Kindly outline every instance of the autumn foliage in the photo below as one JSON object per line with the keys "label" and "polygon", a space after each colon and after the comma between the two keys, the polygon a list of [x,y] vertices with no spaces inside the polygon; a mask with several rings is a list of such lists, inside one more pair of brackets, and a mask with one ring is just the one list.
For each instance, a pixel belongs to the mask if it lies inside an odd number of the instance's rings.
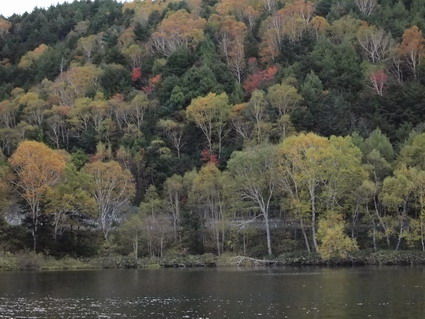
{"label": "autumn foliage", "polygon": [[[169,249],[176,253],[220,253],[228,251],[236,255],[279,255],[292,247],[318,253],[325,259],[341,256],[348,257],[358,244],[361,249],[425,249],[425,146],[424,123],[425,75],[424,0],[404,1],[354,0],[350,1],[314,0],[109,0],[105,1],[76,1],[6,18],[0,16],[0,216],[5,216],[0,223],[0,251],[29,249],[28,237],[33,236],[35,250],[57,255],[133,254],[137,263],[137,256],[162,256]],[[263,232],[268,241],[258,244]],[[290,224],[294,231],[284,230]]]}
{"label": "autumn foliage", "polygon": [[161,74],[157,74],[149,79],[148,84],[148,85],[142,88],[145,93],[149,94],[153,92],[156,86],[160,83],[161,79]]}
{"label": "autumn foliage", "polygon": [[9,162],[15,174],[16,178],[13,182],[17,191],[29,207],[33,224],[33,228],[34,250],[36,250],[37,244],[36,240],[40,213],[40,204],[48,190],[58,182],[65,168],[66,162],[64,154],[51,149],[44,144],[33,141],[23,141],[18,147],[14,154],[10,157]]}
{"label": "autumn foliage", "polygon": [[137,67],[132,70],[132,74],[131,78],[133,82],[135,82],[141,80],[142,75],[142,71],[140,67]]}
{"label": "autumn foliage", "polygon": [[219,161],[216,155],[211,153],[208,149],[205,149],[201,151],[201,161],[205,163],[212,163],[216,165],[220,164],[219,163]]}
{"label": "autumn foliage", "polygon": [[373,72],[372,72],[369,77],[371,83],[373,88],[378,95],[382,96],[384,88],[388,80],[388,76],[384,70],[378,70]]}
{"label": "autumn foliage", "polygon": [[152,47],[158,52],[166,56],[170,55],[180,47],[191,48],[195,47],[204,37],[204,27],[206,23],[204,19],[194,16],[183,10],[179,10],[179,11],[172,13],[166,18],[161,23],[158,27],[156,32],[152,36]]}
{"label": "autumn foliage", "polygon": [[12,26],[12,24],[7,20],[1,17],[0,18],[0,36],[2,36],[9,32],[9,31]]}
{"label": "autumn foliage", "polygon": [[134,195],[135,192],[133,178],[131,174],[128,170],[122,168],[118,162],[114,161],[104,162],[96,161],[86,165],[84,168],[84,172],[90,176],[92,182],[89,191],[91,193],[97,204],[98,212],[98,220],[106,240],[107,238],[112,226],[117,220],[122,212],[121,209],[124,205],[128,204]]}
{"label": "autumn foliage", "polygon": [[264,70],[261,70],[249,75],[246,79],[243,84],[244,90],[249,93],[251,93],[255,90],[261,88],[266,85],[271,83],[274,79],[278,71],[278,67],[275,65],[273,65]]}
{"label": "autumn foliage", "polygon": [[32,204],[39,201],[48,188],[55,184],[58,181],[66,163],[63,154],[60,153],[49,148],[44,144],[33,141],[25,141],[19,144],[17,149],[11,157],[9,161],[15,172],[17,177],[16,184],[21,194],[27,202]]}
{"label": "autumn foliage", "polygon": [[405,58],[413,73],[416,78],[417,72],[417,67],[422,61],[425,55],[425,40],[423,36],[422,32],[417,26],[413,26],[410,28],[405,30],[402,37],[402,41],[398,49],[400,55]]}

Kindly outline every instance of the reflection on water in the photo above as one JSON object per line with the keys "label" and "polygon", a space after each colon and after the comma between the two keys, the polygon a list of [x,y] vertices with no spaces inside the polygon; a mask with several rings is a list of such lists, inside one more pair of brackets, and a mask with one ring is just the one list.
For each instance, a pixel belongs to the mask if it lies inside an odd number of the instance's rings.
{"label": "reflection on water", "polygon": [[0,273],[0,318],[194,318],[330,318],[425,318],[425,272],[423,267],[361,267],[357,268],[286,268],[267,270],[158,270],[154,271],[142,270],[124,270],[60,272]]}

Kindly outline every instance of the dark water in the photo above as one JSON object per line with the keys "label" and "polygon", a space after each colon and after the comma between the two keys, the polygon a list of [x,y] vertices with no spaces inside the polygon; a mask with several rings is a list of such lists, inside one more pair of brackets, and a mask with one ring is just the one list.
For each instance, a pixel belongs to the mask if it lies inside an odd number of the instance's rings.
{"label": "dark water", "polygon": [[209,318],[299,318],[425,318],[425,267],[361,267],[359,268],[287,268],[271,270],[120,270],[62,272],[50,272],[0,273],[0,318],[188,318],[204,319]]}

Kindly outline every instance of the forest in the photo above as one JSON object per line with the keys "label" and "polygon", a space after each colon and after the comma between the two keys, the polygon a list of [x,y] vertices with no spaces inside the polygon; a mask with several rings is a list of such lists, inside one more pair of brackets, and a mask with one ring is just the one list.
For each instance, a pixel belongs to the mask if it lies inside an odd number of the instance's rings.
{"label": "forest", "polygon": [[83,0],[0,19],[0,255],[31,251],[55,257],[132,256],[136,258],[178,255],[222,254],[272,258],[290,251],[319,255],[322,259],[347,258],[359,251],[400,250],[425,251],[425,35],[425,0],[149,0],[120,3],[113,0]]}

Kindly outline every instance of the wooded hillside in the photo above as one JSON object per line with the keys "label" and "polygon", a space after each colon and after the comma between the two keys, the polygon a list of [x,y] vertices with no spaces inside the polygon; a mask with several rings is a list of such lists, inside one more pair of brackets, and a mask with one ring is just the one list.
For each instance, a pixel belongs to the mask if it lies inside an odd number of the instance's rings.
{"label": "wooded hillside", "polygon": [[322,258],[345,257],[357,249],[425,249],[425,38],[425,0],[286,0],[150,0],[121,3],[111,0],[75,2],[0,19],[0,207],[4,217],[0,223],[0,248],[12,252],[32,249],[52,255],[91,256],[101,254],[161,256],[168,251],[183,253],[229,252],[257,257],[298,250],[321,253]]}

